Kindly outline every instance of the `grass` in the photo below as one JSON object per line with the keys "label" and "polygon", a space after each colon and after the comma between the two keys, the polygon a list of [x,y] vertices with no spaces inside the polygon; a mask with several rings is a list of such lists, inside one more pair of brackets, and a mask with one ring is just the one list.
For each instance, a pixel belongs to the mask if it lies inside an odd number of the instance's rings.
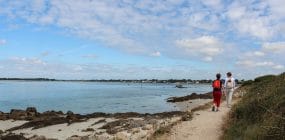
{"label": "grass", "polygon": [[246,90],[246,94],[233,108],[227,121],[226,126],[224,126],[224,134],[221,139],[228,140],[246,140],[257,139],[264,140],[262,139],[279,140],[285,140],[285,73],[276,76],[274,75],[268,75],[256,78],[254,81],[249,81],[244,83],[241,87]]}

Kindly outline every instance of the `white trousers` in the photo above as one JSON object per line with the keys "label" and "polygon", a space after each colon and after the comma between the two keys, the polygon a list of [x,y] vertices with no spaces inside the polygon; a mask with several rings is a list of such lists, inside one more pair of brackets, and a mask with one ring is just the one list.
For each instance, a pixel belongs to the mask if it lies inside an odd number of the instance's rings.
{"label": "white trousers", "polygon": [[234,90],[235,89],[230,88],[232,89],[226,89],[226,98],[227,106],[230,107],[231,105],[232,97]]}

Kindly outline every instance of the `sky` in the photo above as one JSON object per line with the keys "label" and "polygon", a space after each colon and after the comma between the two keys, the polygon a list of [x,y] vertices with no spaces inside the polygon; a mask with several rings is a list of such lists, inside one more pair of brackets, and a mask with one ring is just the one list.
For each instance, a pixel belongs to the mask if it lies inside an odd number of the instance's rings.
{"label": "sky", "polygon": [[279,0],[156,0],[22,0],[0,0],[0,77],[38,77],[64,79],[172,79],[214,79],[216,73],[221,73],[224,77],[226,72],[231,71],[234,77],[240,79],[248,79],[267,74],[278,74],[285,71],[285,60],[283,56],[285,52],[285,0]]}

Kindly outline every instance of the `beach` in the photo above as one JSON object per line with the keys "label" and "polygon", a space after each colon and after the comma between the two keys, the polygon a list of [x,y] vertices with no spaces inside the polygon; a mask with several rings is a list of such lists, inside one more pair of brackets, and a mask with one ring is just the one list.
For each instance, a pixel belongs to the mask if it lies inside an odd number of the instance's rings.
{"label": "beach", "polygon": [[152,138],[154,134],[161,129],[169,126],[183,120],[190,120],[192,116],[191,110],[209,103],[212,99],[194,99],[181,102],[172,103],[181,111],[174,111],[150,114],[148,113],[137,113],[133,112],[123,113],[95,113],[82,115],[71,112],[64,113],[60,111],[49,111],[41,113],[37,112],[36,108],[31,107],[24,110],[12,110],[8,113],[0,112],[0,130],[2,136],[15,138],[17,137],[21,137],[29,139],[56,139],[60,140],[71,139],[142,139],[148,139]]}

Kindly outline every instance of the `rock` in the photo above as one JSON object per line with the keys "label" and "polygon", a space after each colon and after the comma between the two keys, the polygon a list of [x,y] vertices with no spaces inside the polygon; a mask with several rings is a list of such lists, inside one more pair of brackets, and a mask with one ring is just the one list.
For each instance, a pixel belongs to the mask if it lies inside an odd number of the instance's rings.
{"label": "rock", "polygon": [[63,115],[65,114],[61,111],[55,111],[51,110],[53,111],[47,111],[42,113],[41,115],[44,116],[51,117],[52,116],[56,116]]}
{"label": "rock", "polygon": [[35,135],[30,138],[28,139],[31,140],[47,140],[46,137],[42,136]]}
{"label": "rock", "polygon": [[147,136],[152,136],[155,132],[155,130],[153,129],[147,131]]}
{"label": "rock", "polygon": [[33,116],[37,115],[37,111],[35,107],[28,107],[26,110],[28,116]]}
{"label": "rock", "polygon": [[98,135],[94,136],[95,137],[91,140],[120,140],[113,137],[111,137],[108,135]]}
{"label": "rock", "polygon": [[157,120],[155,119],[149,119],[148,121],[147,119],[147,124],[156,124],[157,122]]}
{"label": "rock", "polygon": [[87,136],[82,136],[80,140],[90,140],[92,139]]}
{"label": "rock", "polygon": [[8,114],[4,113],[0,111],[0,120],[7,120],[8,118]]}
{"label": "rock", "polygon": [[4,136],[0,136],[0,139],[3,140],[29,140],[27,139],[22,135],[10,134]]}
{"label": "rock", "polygon": [[91,132],[96,131],[92,128],[89,128],[82,130],[82,132]]}
{"label": "rock", "polygon": [[9,114],[6,114],[10,117],[8,117],[9,119],[20,120],[33,120],[35,116],[36,117],[39,114],[36,109],[35,107],[29,107],[25,110],[12,109]]}
{"label": "rock", "polygon": [[90,140],[92,139],[87,136],[79,136],[75,135],[73,136],[72,136],[66,139],[67,140]]}
{"label": "rock", "polygon": [[2,130],[0,130],[0,135],[4,133],[4,131]]}
{"label": "rock", "polygon": [[142,132],[131,135],[131,138],[129,139],[140,140],[147,140],[147,138],[151,135],[147,135],[149,134],[145,131],[140,131]]}
{"label": "rock", "polygon": [[67,111],[66,115],[73,115],[75,114],[71,111]]}
{"label": "rock", "polygon": [[26,119],[29,120],[33,120],[38,114],[38,113],[35,107],[29,107],[26,109],[27,117]]}
{"label": "rock", "polygon": [[140,131],[140,129],[138,128],[133,128],[132,130],[132,134],[139,133]]}
{"label": "rock", "polygon": [[10,112],[9,118],[11,119],[18,120],[25,120],[27,118],[27,114],[26,111],[22,110],[12,109]]}
{"label": "rock", "polygon": [[209,93],[201,94],[193,93],[190,95],[185,96],[181,97],[171,97],[167,99],[167,102],[181,102],[189,100],[198,99],[212,99],[212,92],[207,92]]}
{"label": "rock", "polygon": [[106,119],[102,119],[96,122],[91,125],[92,126],[102,123],[106,123]]}
{"label": "rock", "polygon": [[182,116],[181,119],[183,121],[188,121],[192,119],[192,115],[190,114],[186,114]]}
{"label": "rock", "polygon": [[70,137],[65,140],[80,140],[80,137],[78,135],[74,135]]}
{"label": "rock", "polygon": [[153,129],[153,126],[149,124],[144,126],[143,125],[142,130],[149,130]]}
{"label": "rock", "polygon": [[123,132],[118,132],[117,134],[116,132],[115,139],[122,140],[127,140],[128,138],[127,134]]}
{"label": "rock", "polygon": [[75,114],[71,111],[69,111],[65,114],[67,115],[66,118],[67,119],[69,124],[76,122],[81,122],[87,119],[86,118],[86,117],[83,116],[78,114]]}

